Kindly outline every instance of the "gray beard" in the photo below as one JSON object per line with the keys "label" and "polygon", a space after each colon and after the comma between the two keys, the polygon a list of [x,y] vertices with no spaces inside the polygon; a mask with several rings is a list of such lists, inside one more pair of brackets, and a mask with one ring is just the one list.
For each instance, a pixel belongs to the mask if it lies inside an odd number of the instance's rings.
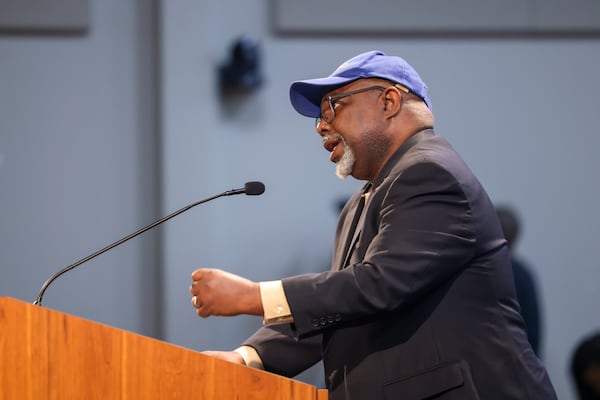
{"label": "gray beard", "polygon": [[350,175],[354,166],[356,160],[353,152],[342,137],[340,135],[339,137],[343,144],[344,148],[343,156],[336,164],[336,174],[340,179],[344,179]]}

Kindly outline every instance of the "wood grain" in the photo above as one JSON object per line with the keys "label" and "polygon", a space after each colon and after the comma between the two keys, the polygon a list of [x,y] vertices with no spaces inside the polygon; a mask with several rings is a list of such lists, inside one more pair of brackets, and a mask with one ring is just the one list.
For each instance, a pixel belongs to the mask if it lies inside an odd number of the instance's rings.
{"label": "wood grain", "polygon": [[0,400],[67,399],[241,399],[327,400],[327,391],[310,385],[258,370],[222,361],[188,349],[91,321],[6,297],[0,297]]}

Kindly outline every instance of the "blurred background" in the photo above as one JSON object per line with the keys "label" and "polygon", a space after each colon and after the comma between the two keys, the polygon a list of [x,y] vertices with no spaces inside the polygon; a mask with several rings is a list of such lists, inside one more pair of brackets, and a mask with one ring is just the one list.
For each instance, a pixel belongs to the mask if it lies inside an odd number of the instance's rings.
{"label": "blurred background", "polygon": [[[33,302],[42,283],[57,270],[188,204],[258,179],[266,184],[266,192],[259,197],[231,196],[201,205],[58,278],[45,294],[44,306],[198,350],[233,349],[262,324],[260,318],[248,317],[199,319],[195,314],[188,290],[192,271],[200,267],[219,267],[255,280],[273,280],[292,274],[327,269],[339,202],[363,184],[353,179],[339,181],[314,129],[314,122],[293,112],[287,95],[291,81],[328,75],[343,61],[363,51],[380,50],[406,58],[429,84],[437,132],[452,143],[482,182],[494,202],[512,205],[519,213],[523,230],[516,250],[531,268],[538,288],[542,315],[541,354],[561,400],[575,398],[568,368],[574,345],[584,336],[600,329],[600,271],[597,256],[600,220],[598,210],[600,158],[596,154],[600,144],[600,5],[587,1],[522,2],[457,0],[436,8],[432,1],[351,1],[223,0],[218,2],[191,0],[66,0],[49,15],[23,20],[16,1],[0,0],[0,26],[0,295]],[[320,385],[319,369],[298,378]]]}

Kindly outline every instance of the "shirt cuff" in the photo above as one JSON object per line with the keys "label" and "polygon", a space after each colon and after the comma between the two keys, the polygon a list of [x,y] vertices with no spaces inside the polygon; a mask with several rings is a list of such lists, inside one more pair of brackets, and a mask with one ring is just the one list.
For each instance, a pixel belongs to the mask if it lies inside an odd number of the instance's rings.
{"label": "shirt cuff", "polygon": [[293,317],[287,301],[281,280],[276,281],[259,282],[262,303],[264,312],[263,321],[264,324],[279,323],[289,323],[293,322]]}
{"label": "shirt cuff", "polygon": [[264,370],[264,366],[260,357],[254,348],[249,346],[242,346],[234,350],[236,352],[242,357],[244,361],[246,366],[253,368]]}

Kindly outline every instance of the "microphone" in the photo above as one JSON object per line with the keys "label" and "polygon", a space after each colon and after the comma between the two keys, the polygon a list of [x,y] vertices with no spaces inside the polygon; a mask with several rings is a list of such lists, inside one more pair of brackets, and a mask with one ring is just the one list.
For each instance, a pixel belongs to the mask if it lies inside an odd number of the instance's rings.
{"label": "microphone", "polygon": [[246,182],[243,188],[228,191],[209,199],[201,201],[198,204],[218,197],[239,194],[244,193],[248,195],[259,195],[263,194],[265,190],[265,185],[261,182],[256,181],[252,182]]}
{"label": "microphone", "polygon": [[119,240],[60,270],[46,280],[40,289],[36,299],[32,304],[41,306],[43,296],[46,290],[51,283],[60,276],[67,272],[88,261],[125,242],[186,211],[196,206],[210,201],[220,197],[242,194],[251,195],[261,195],[265,190],[265,185],[261,182],[255,181],[245,183],[244,188],[234,189],[219,194],[196,202],[188,205],[158,220]]}

